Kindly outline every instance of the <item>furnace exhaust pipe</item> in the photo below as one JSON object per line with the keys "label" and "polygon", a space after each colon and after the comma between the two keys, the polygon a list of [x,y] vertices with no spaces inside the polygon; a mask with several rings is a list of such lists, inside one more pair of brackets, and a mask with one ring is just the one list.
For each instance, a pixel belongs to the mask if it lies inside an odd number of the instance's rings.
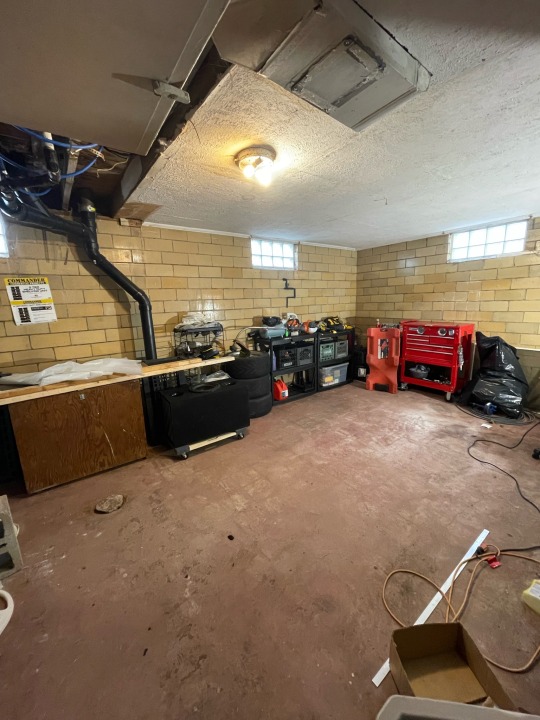
{"label": "furnace exhaust pipe", "polygon": [[157,358],[151,303],[147,294],[136,285],[103,255],[101,254],[97,237],[96,218],[96,211],[91,200],[82,199],[79,210],[81,221],[67,220],[50,214],[47,207],[36,198],[32,198],[32,205],[23,202],[16,192],[3,189],[0,194],[0,211],[10,220],[21,225],[49,231],[77,239],[94,265],[100,269],[137,302],[141,319],[145,355],[145,359],[153,360]]}

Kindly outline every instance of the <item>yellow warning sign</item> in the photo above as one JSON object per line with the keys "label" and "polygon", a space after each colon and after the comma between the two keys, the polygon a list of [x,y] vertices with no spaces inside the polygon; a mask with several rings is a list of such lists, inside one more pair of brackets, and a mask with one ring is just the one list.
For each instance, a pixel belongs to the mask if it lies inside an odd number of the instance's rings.
{"label": "yellow warning sign", "polygon": [[57,320],[54,304],[48,278],[44,276],[34,276],[30,277],[8,277],[4,279],[15,323],[18,325],[51,322]]}

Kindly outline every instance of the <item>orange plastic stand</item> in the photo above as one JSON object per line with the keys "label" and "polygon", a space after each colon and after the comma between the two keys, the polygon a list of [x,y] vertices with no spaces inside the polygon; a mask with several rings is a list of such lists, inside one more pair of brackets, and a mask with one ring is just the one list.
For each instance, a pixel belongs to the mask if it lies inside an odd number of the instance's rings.
{"label": "orange plastic stand", "polygon": [[370,372],[366,380],[366,389],[371,390],[385,390],[391,393],[397,393],[398,385],[397,377],[400,353],[400,330],[396,328],[380,328],[376,327],[367,329],[367,362]]}

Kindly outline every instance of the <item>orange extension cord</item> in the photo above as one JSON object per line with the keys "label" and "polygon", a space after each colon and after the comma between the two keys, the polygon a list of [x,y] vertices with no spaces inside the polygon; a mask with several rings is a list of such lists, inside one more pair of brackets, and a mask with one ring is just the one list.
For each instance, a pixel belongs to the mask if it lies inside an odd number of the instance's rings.
{"label": "orange extension cord", "polygon": [[[489,558],[498,558],[502,556],[509,556],[521,558],[540,565],[540,560],[516,552],[502,551],[495,545],[487,545],[495,551],[488,552],[480,556],[473,556],[462,561],[456,568],[452,576],[448,597],[433,580],[418,572],[406,569],[397,569],[388,574],[385,580],[382,591],[382,599],[386,610],[398,625],[402,627],[407,626],[391,610],[386,599],[386,588],[391,577],[397,574],[409,574],[421,578],[437,590],[445,600],[446,606],[445,622],[457,622],[463,613],[470,596],[473,582],[477,572],[482,564]],[[475,561],[476,562],[468,582],[463,600],[457,611],[453,608],[452,599],[457,574],[462,566]],[[521,673],[529,671],[540,656],[540,644],[529,661],[523,666],[516,668],[508,667],[489,658],[485,658],[491,664],[505,671],[515,673]]]}

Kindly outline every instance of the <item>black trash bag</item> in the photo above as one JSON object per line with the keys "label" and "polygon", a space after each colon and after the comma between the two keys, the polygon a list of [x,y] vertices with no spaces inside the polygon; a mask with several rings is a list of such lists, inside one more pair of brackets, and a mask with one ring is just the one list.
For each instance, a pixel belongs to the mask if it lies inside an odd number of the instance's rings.
{"label": "black trash bag", "polygon": [[511,346],[498,336],[489,337],[480,332],[476,332],[476,341],[480,359],[480,370],[487,370],[502,373],[523,383],[528,386],[527,380],[519,362],[515,347]]}
{"label": "black trash bag", "polygon": [[476,332],[476,341],[480,359],[480,369],[464,391],[462,397],[463,404],[475,404],[484,405],[489,402],[495,404],[499,410],[511,418],[518,418],[522,411],[523,403],[527,395],[529,386],[516,354],[516,349],[497,336],[489,337],[480,332]]}

